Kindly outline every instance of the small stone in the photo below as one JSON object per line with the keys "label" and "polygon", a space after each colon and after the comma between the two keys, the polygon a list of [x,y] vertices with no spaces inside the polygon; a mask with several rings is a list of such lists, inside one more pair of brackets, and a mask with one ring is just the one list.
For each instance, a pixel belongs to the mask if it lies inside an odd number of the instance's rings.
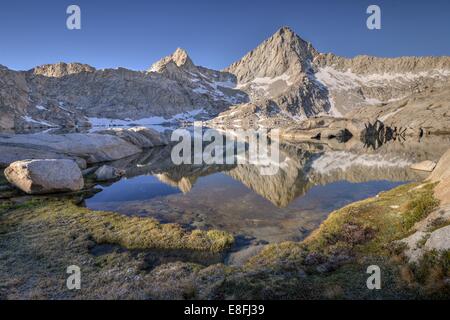
{"label": "small stone", "polygon": [[103,165],[103,166],[96,170],[95,173],[96,180],[101,181],[107,181],[117,179],[121,177],[125,174],[125,171],[107,165]]}

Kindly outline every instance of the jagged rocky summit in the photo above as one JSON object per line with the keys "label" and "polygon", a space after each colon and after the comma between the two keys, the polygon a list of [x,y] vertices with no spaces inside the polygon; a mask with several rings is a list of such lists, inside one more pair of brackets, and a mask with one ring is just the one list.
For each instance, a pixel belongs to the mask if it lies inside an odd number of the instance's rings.
{"label": "jagged rocky summit", "polygon": [[[62,63],[40,66],[28,71],[14,71],[2,66],[0,70],[0,129],[61,126],[65,127],[131,123],[140,125],[196,117],[215,118],[215,124],[222,122],[227,125],[241,120],[258,125],[273,127],[285,122],[298,123],[308,118],[320,116],[343,117],[358,117],[358,111],[369,107],[371,111],[383,108],[387,110],[383,115],[393,119],[401,118],[409,108],[396,107],[395,103],[434,91],[446,91],[450,86],[450,57],[418,57],[380,58],[365,56],[347,58],[321,53],[287,27],[283,27],[260,45],[224,70],[218,71],[195,65],[185,50],[179,48],[172,54],[155,63],[146,71],[135,71],[122,68],[98,70],[88,65],[76,63]],[[439,127],[445,127],[448,119],[440,117],[434,112],[425,112],[424,117],[435,117]],[[444,115],[449,107],[444,103]]]}
{"label": "jagged rocky summit", "polygon": [[[450,91],[450,57],[417,57],[383,58],[364,56],[349,58],[340,57],[330,53],[324,54],[317,51],[313,46],[296,35],[291,29],[284,27],[256,48],[224,70],[236,75],[238,83],[237,88],[246,92],[251,99],[250,105],[257,105],[261,111],[248,116],[242,114],[248,113],[249,104],[245,103],[221,114],[212,121],[212,126],[242,127],[241,123],[248,123],[277,128],[276,124],[289,122],[295,125],[313,117],[328,116],[374,122],[380,117],[392,120],[389,125],[401,127],[413,127],[418,130],[423,126],[433,131],[445,132],[442,128],[450,127],[449,119],[445,116],[450,110],[445,94]],[[266,112],[267,101],[274,102],[279,112]],[[434,110],[429,109],[426,100],[432,94]],[[421,118],[411,121],[414,111],[420,110]],[[405,102],[409,106],[403,109]]]}

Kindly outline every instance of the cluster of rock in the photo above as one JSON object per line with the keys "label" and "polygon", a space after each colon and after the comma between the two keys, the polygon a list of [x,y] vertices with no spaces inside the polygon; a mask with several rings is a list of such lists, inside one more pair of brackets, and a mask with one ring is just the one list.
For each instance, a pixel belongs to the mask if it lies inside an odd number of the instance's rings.
{"label": "cluster of rock", "polygon": [[[434,251],[446,251],[450,250],[450,225],[446,225],[450,220],[450,148],[441,158],[432,172],[426,181],[438,184],[434,188],[434,197],[440,201],[440,206],[426,217],[425,219],[415,224],[413,233],[408,237],[399,241],[407,246],[405,253],[411,262],[418,262],[426,252]],[[436,228],[436,225],[443,225],[445,226]]]}
{"label": "cluster of rock", "polygon": [[[137,127],[128,129],[123,128],[107,130],[101,133],[90,133],[86,134],[78,133],[56,135],[44,133],[29,135],[0,135],[0,164],[7,167],[4,172],[7,180],[21,190],[29,194],[36,194],[75,191],[81,190],[84,186],[83,173],[88,173],[92,170],[85,170],[88,165],[122,159],[140,153],[145,149],[168,144],[167,137],[149,128]],[[120,178],[125,172],[116,168],[105,165],[97,169],[95,173],[97,180],[102,181]]]}
{"label": "cluster of rock", "polygon": [[360,108],[348,114],[348,117],[359,120],[363,122],[374,122],[378,120],[384,123],[385,126],[393,129],[406,135],[443,134],[450,134],[450,83],[446,86],[435,88],[431,88],[411,95],[398,101],[372,106]]}
{"label": "cluster of rock", "polygon": [[257,101],[231,107],[228,110],[221,113],[216,117],[206,122],[207,125],[217,128],[230,129],[249,129],[270,128],[277,128],[291,124],[294,118],[288,114],[283,112],[275,102],[266,99],[262,99]]}
{"label": "cluster of rock", "polygon": [[279,136],[283,139],[291,141],[323,140],[336,139],[343,143],[352,137],[356,137],[363,138],[364,123],[354,120],[345,118],[323,117],[319,117],[317,118],[311,118],[296,124],[290,124],[284,127],[281,127],[279,131]]}

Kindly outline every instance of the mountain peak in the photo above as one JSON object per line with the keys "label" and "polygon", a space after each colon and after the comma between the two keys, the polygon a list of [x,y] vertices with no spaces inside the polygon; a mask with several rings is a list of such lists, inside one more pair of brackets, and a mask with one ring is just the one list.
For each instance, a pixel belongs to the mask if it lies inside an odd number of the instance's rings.
{"label": "mountain peak", "polygon": [[188,55],[187,51],[181,48],[177,48],[172,54],[163,58],[157,62],[153,64],[149,71],[154,72],[161,72],[165,70],[168,64],[172,63],[176,65],[177,67],[191,69],[196,67]]}
{"label": "mountain peak", "polygon": [[307,70],[310,63],[318,53],[310,43],[300,38],[291,28],[284,26],[279,29],[269,38],[263,42],[240,60],[233,64],[225,70],[235,75],[240,83],[245,83],[251,81],[256,78],[264,78],[268,77],[273,78],[281,76],[286,73],[293,74],[299,74]]}
{"label": "mountain peak", "polygon": [[174,61],[177,66],[181,67],[187,64],[189,65],[193,65],[193,63],[186,51],[186,50],[181,48],[177,48],[173,54],[171,55],[173,61]]}
{"label": "mountain peak", "polygon": [[38,66],[31,70],[34,74],[49,77],[57,77],[57,78],[69,75],[81,73],[86,72],[94,72],[95,68],[89,65],[76,62],[70,63],[59,62],[54,64],[47,64]]}
{"label": "mountain peak", "polygon": [[291,35],[295,36],[296,35],[294,31],[289,27],[288,26],[284,26],[279,29],[278,30],[275,34],[276,35],[288,35],[293,36]]}
{"label": "mountain peak", "polygon": [[279,29],[268,39],[265,41],[278,41],[285,42],[288,44],[292,44],[295,46],[308,46],[312,47],[310,43],[309,43],[303,39],[293,31],[290,27],[286,26],[284,26]]}

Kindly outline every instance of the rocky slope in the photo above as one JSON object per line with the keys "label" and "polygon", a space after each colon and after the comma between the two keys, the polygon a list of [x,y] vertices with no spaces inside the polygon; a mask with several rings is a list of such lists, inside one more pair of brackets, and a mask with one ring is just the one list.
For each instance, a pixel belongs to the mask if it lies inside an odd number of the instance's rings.
{"label": "rocky slope", "polygon": [[0,71],[0,128],[7,129],[17,128],[62,126],[69,127],[111,123],[113,118],[143,124],[161,123],[174,117],[179,118],[202,114],[209,116],[224,110],[231,105],[247,101],[247,94],[231,88],[235,86],[235,77],[230,74],[195,66],[184,50],[178,48],[175,53],[154,64],[150,70],[145,72],[135,71],[122,68],[98,70],[90,66],[76,63],[63,63],[40,66],[28,71],[15,71],[2,67]]}
{"label": "rocky slope", "polygon": [[144,150],[148,150],[154,147],[167,145],[168,141],[165,136],[149,128],[137,127],[131,128],[115,128],[94,133],[82,133],[52,134],[43,132],[34,134],[0,134],[0,168],[9,166],[12,162],[28,159],[68,159],[76,162],[81,169],[85,169],[88,164],[93,164],[101,162],[108,162],[126,158],[140,153]]}
{"label": "rocky slope", "polygon": [[[215,124],[223,122],[228,126],[232,121],[253,118],[246,122],[275,127],[281,121],[296,122],[319,115],[338,117],[345,116],[361,108],[386,104],[436,90],[444,90],[450,84],[450,57],[420,57],[380,58],[365,56],[358,56],[351,59],[318,52],[312,44],[302,39],[287,27],[283,27],[263,43],[223,71],[216,71],[195,65],[186,52],[181,49],[153,64],[149,71],[134,71],[122,68],[98,70],[90,66],[76,63],[62,63],[40,66],[28,71],[16,71],[0,66],[0,128],[46,127],[57,126],[84,126],[90,124],[152,124],[172,120],[204,116],[210,118],[236,105],[232,112],[221,114]],[[449,106],[445,105],[441,108],[446,115]],[[258,113],[258,108],[264,110]]]}
{"label": "rocky slope", "polygon": [[[259,104],[259,101],[271,100],[282,110],[279,114],[261,117],[284,118],[288,116],[295,121],[318,115],[345,116],[351,112],[367,106],[380,105],[403,99],[414,94],[424,93],[433,88],[439,89],[450,84],[450,57],[421,57],[379,58],[367,56],[359,56],[350,59],[330,54],[319,53],[310,43],[303,40],[288,28],[284,27],[240,60],[224,70],[236,75],[238,82],[236,87],[248,93],[253,103]],[[237,117],[228,114],[221,114],[217,122],[233,122]],[[248,105],[243,105],[244,110]]]}
{"label": "rocky slope", "polygon": [[378,119],[386,125],[399,130],[407,135],[417,133],[421,135],[430,133],[435,134],[450,134],[450,86],[438,88],[430,88],[414,94],[395,102],[385,103],[375,106],[368,106],[357,109],[348,114],[348,117],[365,122],[373,122]]}

